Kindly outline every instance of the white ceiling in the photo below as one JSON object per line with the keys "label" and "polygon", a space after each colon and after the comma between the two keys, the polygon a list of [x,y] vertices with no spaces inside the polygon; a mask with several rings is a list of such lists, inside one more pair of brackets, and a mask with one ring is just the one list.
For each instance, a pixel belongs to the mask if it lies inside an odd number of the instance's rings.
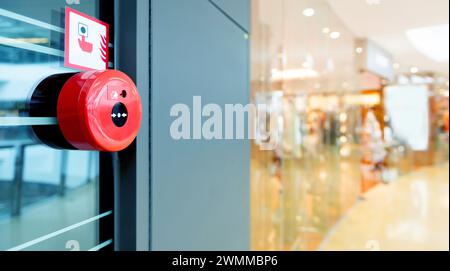
{"label": "white ceiling", "polygon": [[[417,67],[422,71],[436,72],[448,76],[449,65],[448,61],[444,63],[438,63],[426,57],[415,48],[406,36],[406,31],[410,29],[449,23],[449,0],[327,0],[334,11],[347,26],[352,31],[360,38],[368,38],[375,42],[393,55],[395,59],[401,66],[401,72],[407,72],[413,66]],[[381,3],[377,5],[369,5],[368,2],[377,2]]]}
{"label": "white ceiling", "polygon": [[[307,91],[335,91],[354,90],[358,80],[356,75],[354,46],[355,36],[336,15],[325,0],[252,0],[252,80],[260,80],[266,75],[268,70],[274,69],[285,70],[294,70],[303,69],[305,61],[311,57],[312,63],[311,69],[319,75],[309,78],[304,78],[283,83],[283,88],[286,92]],[[340,38],[332,39],[322,30],[326,27],[340,33]],[[306,8],[314,8],[315,16],[307,17],[302,14]]]}

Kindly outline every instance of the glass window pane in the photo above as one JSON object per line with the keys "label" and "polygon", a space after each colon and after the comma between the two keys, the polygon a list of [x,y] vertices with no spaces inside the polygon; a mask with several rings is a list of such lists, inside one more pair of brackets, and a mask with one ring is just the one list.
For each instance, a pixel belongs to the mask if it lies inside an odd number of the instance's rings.
{"label": "glass window pane", "polygon": [[[99,222],[111,216],[111,212],[99,213],[99,152],[89,152],[58,150],[46,146],[37,141],[30,125],[22,123],[23,119],[28,116],[29,98],[36,85],[47,76],[59,73],[65,73],[72,70],[63,67],[64,33],[64,12],[66,1],[58,0],[16,0],[0,0],[0,250],[83,250],[98,249],[100,245],[110,245],[110,242],[100,244],[99,231]],[[98,18],[99,1],[81,1],[81,3],[71,7]]]}

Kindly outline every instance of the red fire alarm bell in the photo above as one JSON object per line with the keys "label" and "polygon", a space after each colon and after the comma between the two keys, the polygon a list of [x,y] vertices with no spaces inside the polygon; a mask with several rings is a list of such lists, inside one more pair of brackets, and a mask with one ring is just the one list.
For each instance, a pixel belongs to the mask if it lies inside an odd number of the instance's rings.
{"label": "red fire alarm bell", "polygon": [[70,77],[62,87],[58,97],[56,114],[61,132],[67,142],[75,148],[81,150],[94,150],[112,152],[123,150],[131,144],[137,135],[140,125],[142,114],[141,102],[139,94],[133,81],[125,74],[116,70],[99,70],[78,73]]}

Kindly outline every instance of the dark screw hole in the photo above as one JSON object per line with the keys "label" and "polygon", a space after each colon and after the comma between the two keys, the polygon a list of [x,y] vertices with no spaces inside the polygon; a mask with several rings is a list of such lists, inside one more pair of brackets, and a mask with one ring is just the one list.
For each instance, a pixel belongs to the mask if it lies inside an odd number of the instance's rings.
{"label": "dark screw hole", "polygon": [[127,92],[124,90],[123,89],[120,95],[124,98],[127,96]]}

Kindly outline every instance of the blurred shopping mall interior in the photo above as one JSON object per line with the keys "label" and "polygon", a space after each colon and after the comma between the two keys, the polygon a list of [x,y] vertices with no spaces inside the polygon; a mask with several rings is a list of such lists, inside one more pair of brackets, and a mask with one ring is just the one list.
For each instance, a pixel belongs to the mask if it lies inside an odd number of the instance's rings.
{"label": "blurred shopping mall interior", "polygon": [[259,250],[429,250],[449,248],[448,122],[449,118],[449,26],[448,1],[326,0],[282,1],[261,0],[252,2],[252,75],[251,94],[253,99],[270,104],[270,109],[276,112],[276,123],[282,142],[274,152],[260,151],[256,143],[252,145],[251,168],[252,248]]}

